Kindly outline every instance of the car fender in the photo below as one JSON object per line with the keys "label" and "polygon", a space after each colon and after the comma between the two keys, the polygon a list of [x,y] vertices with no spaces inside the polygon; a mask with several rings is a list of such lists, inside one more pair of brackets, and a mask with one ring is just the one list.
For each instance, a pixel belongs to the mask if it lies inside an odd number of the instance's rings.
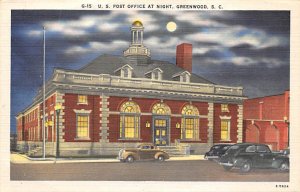
{"label": "car fender", "polygon": [[133,152],[125,152],[123,156],[125,160],[126,159],[127,159],[128,156],[133,156],[135,160],[138,160],[139,159],[137,153]]}
{"label": "car fender", "polygon": [[157,152],[154,157],[155,159],[159,159],[157,158],[161,155],[163,155],[165,159],[169,159],[169,155],[163,152]]}
{"label": "car fender", "polygon": [[244,163],[250,160],[248,158],[238,157],[239,158],[235,158],[233,162],[233,163],[235,167],[239,167],[243,166]]}
{"label": "car fender", "polygon": [[272,167],[275,168],[279,168],[280,166],[283,162],[287,162],[289,165],[289,158],[275,158],[272,163]]}

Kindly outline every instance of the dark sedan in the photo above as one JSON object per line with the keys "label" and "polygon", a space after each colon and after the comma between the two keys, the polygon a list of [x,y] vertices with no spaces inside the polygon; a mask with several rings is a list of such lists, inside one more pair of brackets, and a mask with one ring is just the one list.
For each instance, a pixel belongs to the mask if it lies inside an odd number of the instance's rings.
{"label": "dark sedan", "polygon": [[251,143],[239,143],[241,144],[236,144],[230,147],[226,152],[220,159],[220,165],[222,165],[225,170],[229,170],[233,168],[239,168],[243,172],[249,172],[253,168],[275,168],[281,171],[285,171],[289,169],[289,157],[283,155],[278,153],[272,153],[268,146],[263,144]]}
{"label": "dark sedan", "polygon": [[225,153],[230,146],[233,146],[230,144],[219,144],[212,146],[208,152],[206,152],[204,158],[210,160],[215,159],[219,159],[224,153],[225,155]]}

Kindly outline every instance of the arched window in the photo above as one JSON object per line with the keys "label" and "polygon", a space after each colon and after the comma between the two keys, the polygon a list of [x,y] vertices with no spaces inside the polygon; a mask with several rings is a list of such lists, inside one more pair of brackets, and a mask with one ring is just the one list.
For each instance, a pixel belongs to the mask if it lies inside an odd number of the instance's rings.
{"label": "arched window", "polygon": [[156,115],[169,115],[171,114],[171,110],[170,110],[169,106],[163,103],[158,103],[154,105],[152,109],[152,113]]}
{"label": "arched window", "polygon": [[140,109],[138,105],[134,102],[133,101],[130,101],[123,103],[120,109],[120,138],[123,139],[138,139],[139,137],[140,113]]}
{"label": "arched window", "polygon": [[199,140],[199,112],[197,108],[195,106],[188,104],[183,107],[182,112],[181,132],[181,139],[186,140]]}

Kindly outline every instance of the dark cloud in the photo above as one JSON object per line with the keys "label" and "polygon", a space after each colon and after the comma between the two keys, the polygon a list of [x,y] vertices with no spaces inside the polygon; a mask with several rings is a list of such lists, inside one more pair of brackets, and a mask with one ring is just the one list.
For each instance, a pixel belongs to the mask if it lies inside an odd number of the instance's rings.
{"label": "dark cloud", "polygon": [[267,66],[263,64],[259,64],[255,67],[251,66],[236,66],[230,63],[225,62],[220,65],[213,65],[209,62],[205,62],[200,57],[193,60],[199,65],[193,66],[193,70],[197,73],[210,80],[218,84],[236,86],[240,86],[244,87],[244,95],[251,98],[277,94],[289,89],[289,82],[290,70],[289,66],[281,66],[270,70]]}
{"label": "dark cloud", "polygon": [[109,14],[112,12],[110,11],[82,11],[84,10],[77,11],[67,10],[69,11],[63,10],[13,10],[12,13],[12,23],[19,25],[34,24],[35,24],[46,21],[55,21],[72,20],[76,20],[83,16],[90,15],[100,16],[100,15],[104,16]]}
{"label": "dark cloud", "polygon": [[247,26],[245,27],[253,28],[262,29],[260,30],[266,31],[270,34],[286,35],[290,33],[290,12],[288,11],[239,11],[229,12],[225,11],[224,13],[226,16],[226,12],[231,16],[225,17],[221,17],[220,15],[212,17],[218,22],[233,26],[236,25]]}
{"label": "dark cloud", "polygon": [[243,44],[241,45],[235,46],[230,48],[230,50],[236,54],[236,55],[243,56],[261,58],[275,58],[283,60],[287,62],[289,62],[289,56],[290,54],[289,47],[278,46],[274,47],[269,47],[265,48],[257,49],[248,44]]}

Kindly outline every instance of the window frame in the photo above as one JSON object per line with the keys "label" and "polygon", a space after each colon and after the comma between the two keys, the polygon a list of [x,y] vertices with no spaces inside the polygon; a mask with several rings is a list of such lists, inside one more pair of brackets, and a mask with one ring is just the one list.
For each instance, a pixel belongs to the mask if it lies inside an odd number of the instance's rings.
{"label": "window frame", "polygon": [[[88,110],[80,109],[81,110],[74,109],[73,111],[75,112],[76,116],[76,131],[75,129],[76,133],[75,140],[90,140],[90,114],[92,110]],[[78,137],[78,125],[77,120],[79,115],[80,117],[80,115],[84,115],[88,116],[88,125],[87,123],[88,127],[88,137]]]}
{"label": "window frame", "polygon": [[[152,113],[153,115],[157,115],[162,116],[171,115],[171,111],[170,107],[166,104],[162,102],[158,103],[157,103],[152,106]],[[160,112],[165,111],[162,113]]]}
{"label": "window frame", "polygon": [[[193,105],[188,104],[190,105],[185,105],[182,110],[181,127],[181,140],[194,141],[199,141],[200,139],[200,135],[199,137],[200,131],[200,121],[199,110]],[[192,130],[192,138],[187,138],[187,120],[191,120],[193,128],[189,130]]]}
{"label": "window frame", "polygon": [[120,73],[121,78],[132,78],[132,68],[128,65],[123,66],[120,70],[121,70],[121,75]]}
{"label": "window frame", "polygon": [[229,108],[228,104],[221,104],[221,112],[229,112]]}
{"label": "window frame", "polygon": [[[79,104],[86,104],[87,106],[88,102],[88,96],[86,95],[78,95],[77,102]],[[85,97],[85,101],[83,103],[80,98],[82,97]]]}
{"label": "window frame", "polygon": [[188,72],[187,71],[183,72],[180,76],[180,82],[186,83],[190,83],[191,74]]}
{"label": "window frame", "polygon": [[[231,120],[229,119],[221,119],[220,124],[220,140],[223,141],[231,141],[230,135],[231,125]],[[222,130],[222,122],[226,122],[227,124],[227,138],[225,139],[222,138],[222,132],[225,130]]]}
{"label": "window frame", "polygon": [[[80,113],[76,114],[76,139],[90,139],[90,137],[89,133],[90,133],[89,129],[91,128],[89,126],[90,122],[89,124],[90,117],[89,119],[89,114],[83,113]],[[79,129],[78,122],[78,117],[81,117],[79,116],[83,117],[87,117],[87,129],[86,127],[87,131],[87,136],[78,136],[78,127]]]}
{"label": "window frame", "polygon": [[[119,140],[139,140],[140,138],[140,109],[139,105],[135,102],[131,101],[127,101],[123,103],[120,108],[120,113],[119,132]],[[133,117],[133,127],[134,129],[133,134],[134,134],[132,138],[130,137],[126,137],[126,125],[125,123],[126,117]],[[127,107],[133,107],[134,112],[126,112]]]}

